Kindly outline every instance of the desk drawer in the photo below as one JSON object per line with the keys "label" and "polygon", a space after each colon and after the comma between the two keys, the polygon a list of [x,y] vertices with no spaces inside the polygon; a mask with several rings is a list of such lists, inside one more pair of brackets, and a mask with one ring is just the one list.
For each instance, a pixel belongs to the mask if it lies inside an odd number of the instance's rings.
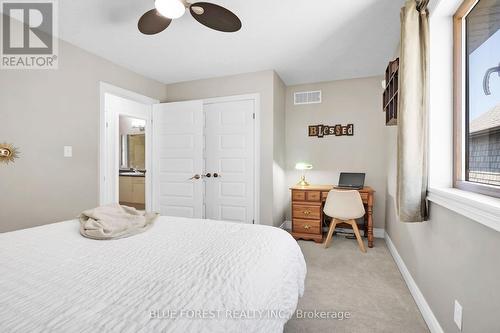
{"label": "desk drawer", "polygon": [[[359,192],[362,200],[365,203],[367,203],[369,194],[366,192]],[[323,191],[322,193],[321,191],[321,196],[322,200],[326,200],[327,197],[329,192]]]}
{"label": "desk drawer", "polygon": [[292,192],[292,201],[305,201],[306,195],[306,191],[294,190]]}
{"label": "desk drawer", "polygon": [[321,199],[321,192],[319,191],[307,191],[306,193],[306,197],[307,201],[320,201]]}
{"label": "desk drawer", "polygon": [[321,217],[321,205],[304,205],[294,204],[293,207],[293,217],[296,218],[314,219],[318,219],[318,221]]}
{"label": "desk drawer", "polygon": [[321,234],[321,223],[320,221],[296,219],[293,219],[292,226],[292,228],[293,232],[300,233]]}

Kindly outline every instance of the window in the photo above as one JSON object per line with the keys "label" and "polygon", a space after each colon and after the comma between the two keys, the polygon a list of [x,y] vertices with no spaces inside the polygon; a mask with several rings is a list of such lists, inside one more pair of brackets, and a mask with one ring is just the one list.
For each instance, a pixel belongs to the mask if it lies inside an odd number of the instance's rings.
{"label": "window", "polygon": [[454,91],[455,116],[454,127],[455,133],[454,148],[454,183],[455,187],[492,196],[500,197],[500,0],[481,0],[477,1],[466,0],[461,6],[454,17],[454,82],[455,86]]}

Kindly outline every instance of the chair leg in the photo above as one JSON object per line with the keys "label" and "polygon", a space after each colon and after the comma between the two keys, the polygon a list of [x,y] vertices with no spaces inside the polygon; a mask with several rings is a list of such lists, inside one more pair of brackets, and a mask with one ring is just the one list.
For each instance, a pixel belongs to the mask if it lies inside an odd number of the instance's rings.
{"label": "chair leg", "polygon": [[364,246],[364,243],[360,235],[359,230],[357,226],[357,224],[355,220],[351,220],[351,225],[355,234],[360,250],[364,253],[366,253],[366,250]]}
{"label": "chair leg", "polygon": [[333,234],[334,231],[337,223],[337,221],[336,219],[332,219],[332,221],[331,221],[327,237],[324,243],[324,247],[325,249],[329,247]]}

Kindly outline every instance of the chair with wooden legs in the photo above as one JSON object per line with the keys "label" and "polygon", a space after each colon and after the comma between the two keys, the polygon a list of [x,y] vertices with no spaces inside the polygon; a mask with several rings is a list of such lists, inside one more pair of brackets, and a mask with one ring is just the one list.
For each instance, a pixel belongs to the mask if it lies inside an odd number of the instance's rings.
{"label": "chair with wooden legs", "polygon": [[365,216],[365,209],[359,192],[355,190],[331,190],[328,194],[324,208],[324,213],[328,216],[332,218],[327,237],[324,244],[325,249],[329,247],[335,228],[338,223],[346,223],[351,225],[357,240],[360,249],[364,254],[366,251],[365,247],[357,226],[356,219]]}

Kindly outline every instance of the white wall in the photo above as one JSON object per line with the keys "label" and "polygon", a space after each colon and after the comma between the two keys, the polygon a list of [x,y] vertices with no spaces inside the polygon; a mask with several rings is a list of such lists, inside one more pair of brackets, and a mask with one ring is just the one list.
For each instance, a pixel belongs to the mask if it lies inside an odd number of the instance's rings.
{"label": "white wall", "polygon": [[[386,135],[388,129],[385,125],[385,115],[382,110],[381,99],[383,90],[381,84],[382,76],[358,79],[344,80],[287,87],[286,109],[287,184],[292,187],[299,179],[300,173],[294,169],[295,163],[303,161],[311,163],[315,169],[307,172],[306,177],[311,184],[336,184],[341,171],[362,172],[366,173],[366,185],[375,188],[374,227],[379,228],[384,228],[385,215],[385,202],[387,165],[386,158]],[[321,124],[330,125],[354,123],[354,136],[332,137],[317,138],[308,136],[308,126]],[[293,102],[293,92],[306,90],[322,90],[322,104],[301,105],[295,106]],[[288,209],[288,219],[290,219],[290,210]]]}

